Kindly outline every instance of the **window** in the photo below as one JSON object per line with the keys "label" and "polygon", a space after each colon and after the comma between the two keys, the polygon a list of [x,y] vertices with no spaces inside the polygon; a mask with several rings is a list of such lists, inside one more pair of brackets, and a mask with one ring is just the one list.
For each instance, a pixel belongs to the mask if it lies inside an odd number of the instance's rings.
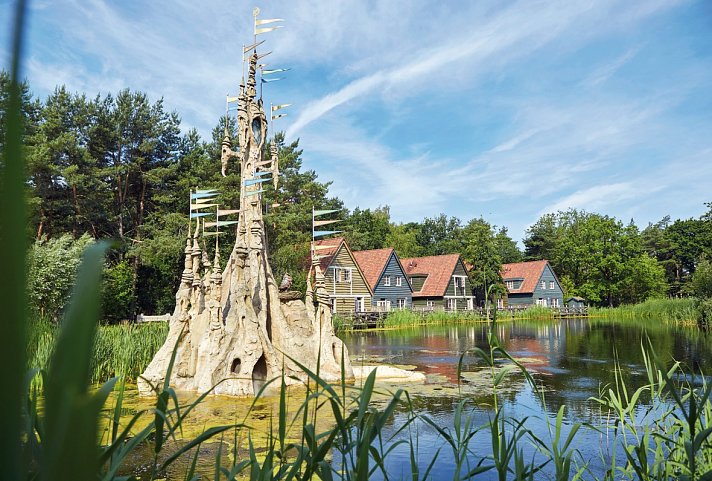
{"label": "window", "polygon": [[552,298],[551,301],[551,307],[555,307],[556,308],[560,307],[560,303],[558,298]]}
{"label": "window", "polygon": [[337,300],[336,298],[332,298],[331,301],[331,307],[332,313],[335,313],[337,309]]}
{"label": "window", "polygon": [[503,309],[504,307],[504,300],[503,298],[499,298],[498,300],[497,298],[497,308],[499,309]]}
{"label": "window", "polygon": [[362,297],[356,297],[355,300],[354,304],[354,308],[355,312],[363,312],[364,310],[364,298]]}
{"label": "window", "polygon": [[538,298],[536,301],[536,305],[541,306],[546,306],[546,300],[542,298]]}
{"label": "window", "polygon": [[401,285],[402,287],[402,277],[400,276],[396,276],[395,280],[396,286],[400,287]]}
{"label": "window", "polygon": [[384,286],[391,286],[391,276],[385,276],[384,279]]}
{"label": "window", "polygon": [[457,309],[457,299],[453,298],[448,298],[450,299],[447,299],[446,309],[450,311],[456,311]]}
{"label": "window", "polygon": [[555,289],[555,283],[554,281],[550,281],[549,284],[549,289]]}
{"label": "window", "polygon": [[434,306],[434,304],[432,300],[427,300],[426,303],[426,307],[432,309]]}
{"label": "window", "polygon": [[385,298],[381,298],[376,304],[378,309],[381,311],[390,311],[391,307],[391,303],[390,300],[386,300]]}
{"label": "window", "polygon": [[541,289],[546,289],[546,281],[542,280],[540,284],[541,285]]}
{"label": "window", "polygon": [[344,282],[351,282],[351,270],[349,269],[343,269],[343,278]]}
{"label": "window", "polygon": [[464,288],[465,284],[465,278],[461,276],[454,276],[454,280],[455,288]]}
{"label": "window", "polygon": [[[401,299],[397,299],[397,305],[398,309],[404,309],[406,306],[406,299],[402,298]],[[399,279],[400,279],[400,277],[396,278]]]}
{"label": "window", "polygon": [[513,281],[506,281],[505,284],[506,284],[506,288],[510,290],[514,289],[515,282]]}
{"label": "window", "polygon": [[469,297],[468,299],[467,297],[467,310],[471,310],[470,311],[474,309],[474,305],[473,298]]}

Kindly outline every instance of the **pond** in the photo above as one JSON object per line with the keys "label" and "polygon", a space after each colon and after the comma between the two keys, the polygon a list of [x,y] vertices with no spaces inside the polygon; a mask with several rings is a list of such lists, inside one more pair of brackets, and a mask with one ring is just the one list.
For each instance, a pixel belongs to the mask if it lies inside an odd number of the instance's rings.
{"label": "pond", "polygon": [[[650,342],[661,359],[670,364],[675,360],[682,361],[690,371],[712,373],[712,339],[697,329],[679,329],[651,321],[642,322],[617,322],[576,319],[558,321],[528,322],[501,322],[496,327],[497,336],[509,354],[527,368],[540,388],[536,392],[517,371],[507,375],[498,392],[500,404],[506,415],[519,420],[526,418],[526,427],[545,442],[551,439],[550,430],[560,406],[565,406],[564,437],[576,421],[600,426],[600,410],[590,398],[598,395],[602,387],[613,384],[616,365],[629,390],[638,387],[647,381],[641,346]],[[466,415],[475,426],[485,425],[493,416],[492,375],[472,354],[462,357],[460,378],[458,380],[458,364],[463,353],[475,347],[487,349],[488,324],[459,324],[451,326],[424,326],[377,331],[357,331],[340,335],[348,347],[353,364],[390,364],[426,374],[426,383],[406,384],[378,383],[377,388],[382,392],[403,388],[408,391],[412,409],[399,409],[383,434],[387,437],[396,433],[414,413],[427,416],[439,427],[453,429],[457,404],[464,401]],[[211,396],[199,405],[185,425],[186,435],[191,438],[207,427],[245,421],[256,429],[254,436],[257,446],[266,434],[278,408],[278,397],[259,399],[250,412],[251,399]],[[435,428],[420,419],[395,436],[395,440],[416,440],[418,450],[416,458],[422,474],[436,456],[431,479],[453,479],[455,466],[454,457]],[[580,451],[579,461],[587,463],[591,473],[600,476],[610,464],[608,457],[612,436],[611,431],[584,429],[577,434],[574,447]],[[400,444],[385,459],[390,479],[410,479],[411,454],[408,445]],[[491,455],[491,432],[483,429],[475,435],[470,443],[473,459]],[[130,390],[124,403],[126,419],[139,410],[149,408],[153,400],[137,397],[135,390]],[[142,474],[152,459],[149,454],[138,452],[125,473]],[[207,445],[200,456],[205,474],[211,473],[217,447]],[[304,396],[291,388],[287,408],[294,414]],[[167,474],[169,478],[182,478],[187,459]],[[327,414],[318,421],[318,430],[330,429],[333,418]],[[528,461],[536,452],[529,442],[523,446]],[[476,479],[495,479],[495,472],[489,471]],[[196,395],[181,395],[181,402],[190,401]],[[387,397],[379,396],[376,401],[384,404]],[[338,466],[339,458],[335,453],[333,463]]]}
{"label": "pond", "polygon": [[[527,418],[526,426],[545,442],[550,439],[548,423],[554,423],[559,406],[565,406],[567,432],[574,421],[600,425],[599,408],[590,398],[598,395],[603,387],[614,384],[614,370],[617,364],[628,388],[636,388],[647,381],[641,346],[650,342],[659,358],[671,364],[675,360],[681,361],[689,371],[712,373],[712,339],[695,329],[680,329],[653,322],[619,322],[570,319],[553,322],[525,322],[503,323],[497,326],[497,335],[510,355],[519,360],[533,376],[544,393],[544,401],[522,377],[512,376],[500,392],[502,405],[506,414],[516,419]],[[457,325],[453,326],[425,326],[395,330],[348,333],[342,336],[355,363],[377,361],[414,367],[427,375],[426,385],[408,388],[416,413],[428,415],[441,427],[452,427],[455,406],[462,398],[467,401],[467,412],[476,425],[482,425],[492,417],[492,399],[488,372],[483,372],[473,355],[463,357],[461,380],[458,386],[457,368],[461,353],[474,347],[487,348],[487,325]],[[416,423],[419,451],[418,461],[422,473],[439,450],[434,469],[436,479],[453,479],[454,459],[435,429],[424,423]],[[578,432],[575,444],[592,473],[600,475],[608,465],[609,433],[586,429]],[[405,446],[388,457],[388,471],[396,480],[410,473],[410,452]],[[489,455],[491,433],[487,430],[474,436],[471,446],[482,446],[478,456]],[[392,433],[408,419],[406,414],[399,413],[390,428]],[[475,373],[484,374],[488,377],[479,383]],[[489,471],[481,479],[494,479],[495,474]]]}

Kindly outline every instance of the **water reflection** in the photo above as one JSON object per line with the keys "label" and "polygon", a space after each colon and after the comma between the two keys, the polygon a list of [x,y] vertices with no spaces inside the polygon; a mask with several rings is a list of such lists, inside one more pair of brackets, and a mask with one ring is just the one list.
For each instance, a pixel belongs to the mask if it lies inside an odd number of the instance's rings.
{"label": "water reflection", "polygon": [[[707,335],[697,330],[629,321],[617,323],[580,319],[569,319],[551,323],[519,322],[497,324],[496,333],[510,354],[521,361],[533,375],[544,391],[543,399],[520,379],[512,378],[508,381],[514,389],[505,392],[501,399],[505,412],[517,419],[528,418],[526,426],[543,439],[548,439],[548,428],[560,406],[565,405],[568,425],[575,421],[598,424],[600,419],[599,407],[588,398],[598,395],[603,387],[614,383],[614,368],[618,362],[621,375],[629,389],[635,389],[647,381],[641,346],[652,345],[660,359],[670,364],[680,360],[688,371],[712,373],[712,342]],[[462,353],[474,347],[487,348],[487,325],[424,326],[388,331],[348,333],[342,336],[352,356],[362,360],[414,366],[428,376],[429,386],[410,390],[416,412],[432,416],[440,426],[452,426],[454,407],[462,396],[457,387],[457,364]],[[594,472],[604,469],[605,455],[603,460],[598,457],[610,444],[606,435],[589,430],[578,435],[578,447]],[[417,428],[424,469],[442,443],[436,432],[421,423]],[[471,400],[470,414],[483,423],[491,416],[491,396],[468,393],[464,396]],[[438,478],[451,478],[454,459],[447,451],[441,451],[437,460]],[[396,471],[409,463],[407,452],[398,452],[389,460]],[[463,364],[463,371],[476,371],[480,368],[473,356],[465,356]],[[474,443],[488,446],[489,431],[475,437]]]}

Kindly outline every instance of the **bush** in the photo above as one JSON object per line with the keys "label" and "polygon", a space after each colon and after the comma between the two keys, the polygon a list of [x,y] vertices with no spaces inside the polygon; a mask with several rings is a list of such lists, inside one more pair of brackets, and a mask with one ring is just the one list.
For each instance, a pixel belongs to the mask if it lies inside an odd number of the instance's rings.
{"label": "bush", "polygon": [[133,269],[125,260],[113,266],[105,268],[104,273],[102,300],[103,315],[105,320],[109,322],[117,322],[123,320],[134,318],[133,307],[134,296],[133,293]]}
{"label": "bush", "polygon": [[44,237],[36,241],[29,250],[28,257],[28,295],[31,308],[37,312],[40,317],[45,317],[54,321],[58,320],[68,300],[79,263],[85,247],[94,241],[86,234],[75,241],[70,234],[65,234],[58,238],[50,239]]}

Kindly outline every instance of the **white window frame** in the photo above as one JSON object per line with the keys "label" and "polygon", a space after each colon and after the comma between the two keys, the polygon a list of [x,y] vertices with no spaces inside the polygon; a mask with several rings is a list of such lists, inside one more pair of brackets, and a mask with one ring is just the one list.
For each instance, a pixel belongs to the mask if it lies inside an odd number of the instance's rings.
{"label": "white window frame", "polygon": [[434,306],[434,301],[432,300],[426,300],[426,307],[429,308],[433,308]]}
{"label": "white window frame", "polygon": [[472,297],[468,297],[466,301],[467,309],[467,310],[471,311],[474,310],[474,301]]}
{"label": "white window frame", "polygon": [[391,286],[391,276],[384,276],[384,286]]}
{"label": "white window frame", "polygon": [[396,276],[395,280],[395,284],[397,287],[401,287],[402,285],[402,277],[400,276]]}
{"label": "white window frame", "polygon": [[397,299],[397,305],[398,309],[405,309],[406,307],[406,299],[404,298],[401,298]]}
{"label": "white window frame", "polygon": [[503,309],[504,307],[504,299],[502,298],[498,298],[497,301],[497,308],[499,309]]}
{"label": "white window frame", "polygon": [[553,281],[549,281],[549,289],[551,290],[555,289],[555,282]]}
{"label": "white window frame", "polygon": [[511,280],[507,280],[509,281],[505,281],[506,288],[510,290],[513,290],[515,285],[515,281]]}
{"label": "white window frame", "polygon": [[447,298],[446,301],[446,310],[449,311],[457,311],[457,299],[455,298]]}
{"label": "white window frame", "polygon": [[543,298],[538,298],[536,301],[536,305],[539,306],[546,306],[546,300]]}
{"label": "white window frame", "polygon": [[552,298],[551,301],[551,307],[557,308],[560,307],[559,299],[557,298]]}
{"label": "white window frame", "polygon": [[352,282],[352,269],[348,268],[343,268],[342,273],[343,271],[343,278],[344,282]]}
{"label": "white window frame", "polygon": [[543,280],[540,282],[540,286],[542,290],[546,290],[546,282],[547,281]]}
{"label": "white window frame", "polygon": [[391,301],[386,299],[383,299],[376,302],[376,306],[381,309],[385,311],[390,311],[391,309]]}

